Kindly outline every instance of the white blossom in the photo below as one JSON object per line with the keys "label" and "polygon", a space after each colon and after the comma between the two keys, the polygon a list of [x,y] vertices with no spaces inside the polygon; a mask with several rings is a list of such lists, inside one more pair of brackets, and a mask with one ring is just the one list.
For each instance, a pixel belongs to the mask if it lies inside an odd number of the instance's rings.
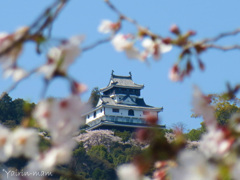
{"label": "white blossom", "polygon": [[133,47],[134,43],[128,39],[132,36],[128,34],[127,35],[121,34],[117,34],[117,36],[116,34],[112,40],[112,43],[116,50],[120,52],[123,51],[127,50],[131,50]]}
{"label": "white blossom", "polygon": [[208,128],[212,128],[216,127],[217,123],[215,116],[214,108],[210,105],[209,104],[209,98],[203,95],[199,88],[195,86],[194,89],[192,105],[193,103],[193,111],[198,115],[202,115],[205,123],[207,127]]}
{"label": "white blossom", "polygon": [[21,68],[17,67],[11,67],[7,69],[4,71],[4,77],[6,78],[12,76],[14,81],[16,81],[16,82],[20,80],[26,76],[27,74],[27,72]]}
{"label": "white blossom", "polygon": [[130,40],[128,40],[132,38],[132,35],[126,34],[128,35],[120,34],[116,34],[112,40],[112,43],[115,49],[120,52],[124,51],[126,55],[129,59],[138,59],[143,61],[144,59],[144,54],[139,51],[135,46],[134,48],[134,42]]}
{"label": "white blossom", "polygon": [[[9,34],[5,32],[0,33],[0,52],[4,51],[6,48],[10,47],[13,43],[17,41],[27,32],[29,28],[27,27],[20,27],[22,28],[18,28],[15,33]],[[8,52],[7,53],[0,57],[0,63],[2,66],[2,67],[4,70],[9,68],[15,64],[18,57],[21,54],[22,50],[22,44],[19,44],[19,45],[13,48]]]}
{"label": "white blossom", "polygon": [[146,52],[148,53],[146,54],[152,55],[156,60],[161,58],[161,54],[164,53],[171,51],[172,47],[172,45],[168,45],[164,43],[160,40],[158,39],[153,41],[153,40],[149,38],[145,38],[142,42],[142,46],[144,47]]}
{"label": "white blossom", "polygon": [[102,20],[101,24],[99,25],[98,30],[101,34],[102,33],[106,34],[114,31],[118,29],[119,29],[120,25],[120,23],[115,23],[109,20]]}
{"label": "white blossom", "polygon": [[47,58],[48,58],[48,62],[39,69],[39,72],[41,72],[46,75],[44,76],[48,79],[51,79],[56,71],[57,71],[64,74],[67,72],[68,68],[75,60],[80,54],[81,52],[81,50],[79,46],[82,41],[83,41],[84,37],[82,36],[73,36],[67,41],[62,42],[60,46],[51,48],[48,53]]}
{"label": "white blossom", "polygon": [[213,180],[217,179],[218,171],[217,167],[216,167],[208,162],[207,161],[205,157],[200,153],[196,151],[189,150],[185,150],[179,154],[178,159],[179,165],[175,168],[170,169],[170,176],[172,180]]}
{"label": "white blossom", "polygon": [[221,157],[226,154],[227,154],[229,149],[232,144],[232,141],[225,139],[224,132],[220,129],[214,128],[208,129],[208,132],[203,135],[199,144],[199,150],[202,151],[205,156],[209,158],[214,157]]}
{"label": "white blossom", "polygon": [[53,171],[56,165],[68,163],[70,161],[72,153],[72,149],[74,148],[75,144],[73,141],[62,144],[58,146],[55,146],[48,150],[48,151],[38,155],[35,159],[30,162],[27,167],[28,171],[32,172],[33,171]]}
{"label": "white blossom", "polygon": [[84,124],[84,121],[81,116],[82,116],[83,111],[84,113],[88,107],[86,104],[83,104],[78,96],[70,96],[69,98],[61,100],[53,99],[49,99],[41,101],[36,107],[33,114],[42,128],[43,128],[50,131],[52,139],[56,145],[57,144],[62,143],[68,141],[72,136],[75,131],[77,131],[80,125]]}
{"label": "white blossom", "polygon": [[124,164],[120,166],[117,169],[117,173],[119,180],[140,180],[141,178],[141,176],[137,168],[134,164]]}
{"label": "white blossom", "polygon": [[38,154],[38,147],[39,137],[37,131],[33,129],[19,127],[10,134],[9,140],[6,146],[8,155],[14,157],[19,157],[17,156],[23,155],[28,158],[32,158]]}
{"label": "white blossom", "polygon": [[7,152],[6,144],[8,143],[8,140],[10,133],[8,129],[0,125],[0,162],[2,162],[6,161],[9,157],[8,153]]}

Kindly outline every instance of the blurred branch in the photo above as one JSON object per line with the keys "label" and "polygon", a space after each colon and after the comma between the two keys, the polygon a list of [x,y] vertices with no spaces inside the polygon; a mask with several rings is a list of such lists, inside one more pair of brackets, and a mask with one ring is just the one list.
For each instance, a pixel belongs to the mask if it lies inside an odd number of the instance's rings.
{"label": "blurred branch", "polygon": [[162,39],[162,37],[152,32],[147,28],[142,26],[135,20],[125,15],[116,8],[109,0],[105,0],[106,3],[110,9],[118,15],[120,20],[125,20],[133,24],[137,27],[139,31],[141,31],[150,36],[154,38],[157,38]]}
{"label": "blurred branch", "polygon": [[84,47],[82,49],[83,53],[85,51],[87,51],[96,47],[97,46],[110,41],[112,38],[113,37],[108,37],[108,38],[100,40],[96,42],[91,45]]}
{"label": "blurred branch", "polygon": [[[22,36],[22,37],[15,41],[7,47],[1,51],[0,52],[0,57],[9,52],[16,47],[24,42],[32,39],[30,38],[37,34],[42,33],[43,30],[47,27],[52,24],[52,23],[57,17],[65,5],[69,0],[57,0],[52,4],[36,19],[32,25],[30,25],[29,30],[25,32]],[[57,7],[55,11],[51,13],[51,11],[56,7]],[[33,29],[37,28],[36,29],[36,30]],[[39,28],[37,27],[40,26]],[[43,20],[43,24],[42,22]]]}
{"label": "blurred branch", "polygon": [[33,74],[38,71],[38,68],[35,69],[30,72],[20,80],[14,83],[5,91],[1,94],[0,99],[0,100],[7,94],[16,88],[18,84],[29,77]]}
{"label": "blurred branch", "polygon": [[240,33],[240,28],[238,28],[235,30],[230,32],[222,33],[217,36],[213,38],[209,38],[205,39],[202,41],[200,42],[202,43],[215,42],[225,37],[230,36],[236,35]]}
{"label": "blurred branch", "polygon": [[232,50],[236,50],[236,49],[240,50],[240,45],[225,46],[221,46],[212,44],[209,44],[205,46],[208,48],[213,48],[225,51]]}

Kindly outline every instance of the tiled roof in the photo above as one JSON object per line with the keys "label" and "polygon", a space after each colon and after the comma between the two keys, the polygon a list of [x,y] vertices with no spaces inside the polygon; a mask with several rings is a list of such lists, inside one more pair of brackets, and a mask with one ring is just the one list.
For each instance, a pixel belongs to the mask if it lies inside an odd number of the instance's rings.
{"label": "tiled roof", "polygon": [[133,82],[131,74],[130,76],[120,76],[112,74],[111,77],[110,81],[107,87],[106,87],[99,90],[103,92],[113,87],[119,87],[134,88],[141,89],[145,86],[144,85],[140,85]]}
{"label": "tiled roof", "polygon": [[100,98],[102,103],[99,103],[98,106],[103,105],[115,106],[122,107],[126,107],[139,108],[137,107],[141,108],[158,109],[163,109],[161,108],[156,108],[152,106],[150,106],[145,103],[143,98],[137,98],[135,104],[130,104],[132,105],[121,103],[116,103],[115,100],[114,101],[111,97],[107,96],[101,96]]}

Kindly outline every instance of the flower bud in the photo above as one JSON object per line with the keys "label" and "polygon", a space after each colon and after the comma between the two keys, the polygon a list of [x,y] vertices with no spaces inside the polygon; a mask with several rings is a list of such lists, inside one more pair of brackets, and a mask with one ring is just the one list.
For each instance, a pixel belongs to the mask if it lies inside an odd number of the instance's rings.
{"label": "flower bud", "polygon": [[162,42],[165,44],[171,44],[172,40],[170,37],[168,37],[163,39],[162,38]]}
{"label": "flower bud", "polygon": [[170,32],[172,32],[174,34],[179,35],[180,33],[180,31],[177,25],[175,24],[170,27]]}
{"label": "flower bud", "polygon": [[196,35],[196,31],[191,30],[186,33],[190,36],[192,36]]}

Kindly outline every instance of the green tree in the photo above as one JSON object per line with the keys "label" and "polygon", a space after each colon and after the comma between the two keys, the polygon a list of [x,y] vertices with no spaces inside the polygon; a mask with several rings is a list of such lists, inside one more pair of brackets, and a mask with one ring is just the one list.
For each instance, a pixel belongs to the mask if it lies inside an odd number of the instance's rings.
{"label": "green tree", "polygon": [[115,130],[114,133],[114,135],[119,137],[122,138],[122,141],[125,142],[129,140],[131,138],[132,134],[130,131],[124,131],[122,132],[118,130]]}
{"label": "green tree", "polygon": [[91,95],[88,101],[90,104],[91,102],[92,107],[96,107],[97,104],[100,97],[100,91],[98,87],[96,87],[92,90]]}
{"label": "green tree", "polygon": [[212,103],[215,107],[215,112],[216,118],[218,122],[220,125],[224,125],[228,123],[228,121],[232,115],[233,114],[239,112],[240,112],[240,109],[237,104],[239,103],[239,99],[235,98],[235,100],[233,101],[231,100],[223,94],[222,95],[218,95],[214,94],[215,95],[211,95],[212,99]]}
{"label": "green tree", "polygon": [[5,93],[2,99],[0,99],[0,123],[4,124],[6,126],[10,127],[10,128],[20,125],[22,118],[27,115],[30,115],[35,105],[34,103],[30,103],[19,98],[14,100],[7,94]]}
{"label": "green tree", "polygon": [[90,150],[87,152],[89,156],[94,157],[96,157],[102,160],[106,160],[108,159],[108,155],[107,148],[103,145],[95,145],[97,146],[92,146]]}
{"label": "green tree", "polygon": [[12,99],[8,94],[3,94],[5,95],[1,98],[3,99],[0,99],[0,120],[1,122],[5,122],[7,120],[13,120],[14,115]]}
{"label": "green tree", "polygon": [[205,131],[206,130],[202,127],[197,129],[192,129],[192,130],[185,134],[187,139],[191,140],[192,141],[199,141],[201,137],[201,136]]}

